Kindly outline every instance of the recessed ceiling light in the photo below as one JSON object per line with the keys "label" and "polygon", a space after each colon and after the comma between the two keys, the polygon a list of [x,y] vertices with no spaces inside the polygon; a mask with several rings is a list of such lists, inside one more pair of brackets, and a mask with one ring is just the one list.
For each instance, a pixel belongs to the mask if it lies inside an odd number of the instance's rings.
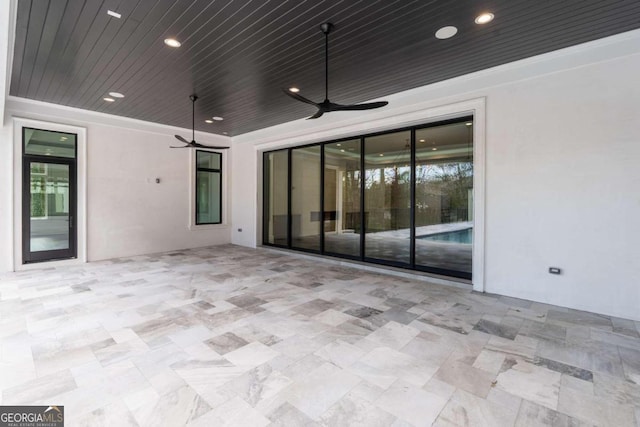
{"label": "recessed ceiling light", "polygon": [[480,25],[485,24],[491,22],[494,18],[494,14],[489,12],[488,12],[478,15],[475,19],[475,23]]}
{"label": "recessed ceiling light", "polygon": [[432,151],[437,151],[437,148],[433,147],[435,148],[432,148]]}
{"label": "recessed ceiling light", "polygon": [[381,153],[381,154],[378,155],[381,157],[383,157],[385,155]]}
{"label": "recessed ceiling light", "polygon": [[336,146],[339,147],[342,145],[339,143],[337,143]]}
{"label": "recessed ceiling light", "polygon": [[109,92],[109,95],[114,98],[124,98],[124,95],[122,93],[116,92]]}
{"label": "recessed ceiling light", "polygon": [[108,9],[107,14],[111,16],[119,19],[121,18],[121,14],[118,13]]}
{"label": "recessed ceiling light", "polygon": [[110,102],[114,102],[115,100],[115,99],[107,97],[103,98],[104,101]]}
{"label": "recessed ceiling light", "polygon": [[473,123],[472,122],[468,122],[467,121],[466,126],[472,126]]}
{"label": "recessed ceiling light", "polygon": [[208,119],[206,120],[205,121],[205,122],[210,124],[213,123],[213,120]]}
{"label": "recessed ceiling light", "polygon": [[288,90],[293,93],[297,93],[300,92],[300,89],[296,87],[290,87]]}
{"label": "recessed ceiling light", "polygon": [[345,150],[343,149],[339,150],[342,152],[345,152]]}
{"label": "recessed ceiling light", "polygon": [[419,142],[424,143],[425,141],[425,139],[420,139]]}
{"label": "recessed ceiling light", "polygon": [[220,121],[224,120],[223,118],[218,116],[215,116],[211,118],[215,121]]}
{"label": "recessed ceiling light", "polygon": [[181,43],[177,40],[172,38],[168,38],[164,40],[164,43],[169,46],[172,47],[176,48],[181,46]]}
{"label": "recessed ceiling light", "polygon": [[452,37],[457,34],[458,31],[456,27],[452,26],[445,26],[436,31],[435,36],[438,39],[447,39]]}

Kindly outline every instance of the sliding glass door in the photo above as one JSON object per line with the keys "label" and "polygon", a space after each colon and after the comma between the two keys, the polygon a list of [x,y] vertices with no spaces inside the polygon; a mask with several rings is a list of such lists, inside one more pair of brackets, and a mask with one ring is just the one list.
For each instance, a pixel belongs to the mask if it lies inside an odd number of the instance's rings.
{"label": "sliding glass door", "polygon": [[264,154],[264,231],[263,244],[283,247],[376,263],[420,270],[437,274],[470,279],[472,270],[473,200],[473,125],[471,116],[459,119],[396,131],[269,152]]}

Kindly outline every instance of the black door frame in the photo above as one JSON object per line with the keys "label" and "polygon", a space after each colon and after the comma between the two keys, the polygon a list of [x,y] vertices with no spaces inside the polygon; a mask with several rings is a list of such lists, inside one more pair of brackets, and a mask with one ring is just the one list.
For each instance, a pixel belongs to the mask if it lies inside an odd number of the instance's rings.
{"label": "black door frame", "polygon": [[[23,158],[22,165],[23,169],[22,180],[22,263],[24,264],[77,258],[77,162],[76,157],[70,158],[24,154],[23,150]],[[69,166],[69,248],[65,249],[31,252],[30,242],[31,224],[31,193],[30,189],[31,179],[30,173],[31,163],[60,164]],[[23,137],[23,148],[24,146],[24,135]]]}

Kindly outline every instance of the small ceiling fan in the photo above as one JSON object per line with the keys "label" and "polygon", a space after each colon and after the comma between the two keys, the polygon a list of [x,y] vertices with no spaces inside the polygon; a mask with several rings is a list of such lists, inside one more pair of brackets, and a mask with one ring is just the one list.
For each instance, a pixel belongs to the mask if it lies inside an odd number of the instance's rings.
{"label": "small ceiling fan", "polygon": [[176,139],[180,141],[185,143],[187,145],[181,146],[170,146],[170,148],[198,148],[221,149],[227,149],[230,147],[224,146],[211,146],[200,144],[195,141],[195,102],[198,98],[194,93],[189,97],[192,102],[192,140],[188,141],[180,135],[174,135]]}
{"label": "small ceiling fan", "polygon": [[386,106],[389,102],[385,101],[346,105],[338,104],[331,102],[328,98],[328,37],[334,26],[331,22],[321,24],[320,28],[325,36],[325,98],[323,102],[317,103],[289,90],[283,89],[284,93],[297,100],[315,106],[318,110],[315,114],[307,119],[315,119],[320,117],[325,113],[335,111],[342,111],[365,110],[374,109]]}

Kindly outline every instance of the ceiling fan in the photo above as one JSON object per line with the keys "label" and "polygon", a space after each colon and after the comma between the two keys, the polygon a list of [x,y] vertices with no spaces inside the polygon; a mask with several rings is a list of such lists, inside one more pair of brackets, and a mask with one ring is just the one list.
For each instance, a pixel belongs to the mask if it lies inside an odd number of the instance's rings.
{"label": "ceiling fan", "polygon": [[389,103],[385,101],[346,105],[338,104],[331,102],[328,98],[328,37],[334,26],[331,22],[321,24],[320,28],[325,36],[325,101],[318,103],[314,102],[298,94],[285,89],[282,90],[289,96],[299,101],[315,106],[318,110],[315,114],[307,119],[315,119],[320,117],[325,113],[335,111],[343,111],[364,110],[375,109],[385,106]]}
{"label": "ceiling fan", "polygon": [[211,146],[200,144],[195,141],[195,102],[198,98],[195,94],[191,94],[189,98],[192,102],[192,140],[188,141],[180,135],[174,135],[176,139],[180,141],[185,143],[187,145],[181,146],[170,146],[170,148],[198,148],[221,149],[227,149],[230,147],[224,146]]}

